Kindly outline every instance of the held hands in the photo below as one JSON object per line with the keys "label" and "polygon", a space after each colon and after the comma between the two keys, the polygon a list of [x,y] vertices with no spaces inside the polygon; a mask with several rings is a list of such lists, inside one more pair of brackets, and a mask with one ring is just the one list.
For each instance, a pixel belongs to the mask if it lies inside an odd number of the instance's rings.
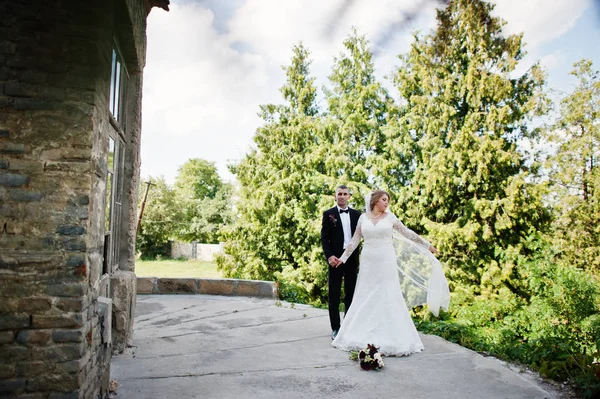
{"label": "held hands", "polygon": [[343,263],[340,259],[335,256],[331,256],[328,260],[329,265],[333,267],[337,267]]}

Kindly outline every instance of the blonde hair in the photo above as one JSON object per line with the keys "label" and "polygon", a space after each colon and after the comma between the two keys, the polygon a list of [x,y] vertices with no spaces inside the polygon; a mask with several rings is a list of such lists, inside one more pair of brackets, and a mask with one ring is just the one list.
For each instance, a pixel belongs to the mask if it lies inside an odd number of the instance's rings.
{"label": "blonde hair", "polygon": [[388,199],[391,199],[389,193],[383,190],[375,190],[371,195],[370,202],[369,206],[371,211],[373,210],[375,205],[384,195],[388,197]]}

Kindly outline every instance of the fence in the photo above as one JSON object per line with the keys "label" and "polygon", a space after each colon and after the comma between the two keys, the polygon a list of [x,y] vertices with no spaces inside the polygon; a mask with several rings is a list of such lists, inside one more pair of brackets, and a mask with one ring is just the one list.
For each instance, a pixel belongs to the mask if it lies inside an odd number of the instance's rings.
{"label": "fence", "polygon": [[176,241],[172,243],[171,250],[171,258],[180,258],[193,259],[210,262],[214,261],[215,255],[222,252],[223,248],[223,244],[203,244],[196,242],[178,242]]}

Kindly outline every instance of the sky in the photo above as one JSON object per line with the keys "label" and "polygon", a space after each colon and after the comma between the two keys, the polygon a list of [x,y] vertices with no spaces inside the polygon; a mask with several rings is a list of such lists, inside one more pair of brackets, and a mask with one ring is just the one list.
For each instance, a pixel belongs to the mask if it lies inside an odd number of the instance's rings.
{"label": "sky", "polygon": [[[398,66],[397,55],[408,51],[415,30],[428,34],[435,26],[435,7],[440,5],[434,0],[171,0],[170,12],[154,8],[148,17],[147,36],[148,41],[142,104],[142,178],[163,176],[169,183],[173,183],[179,166],[191,158],[201,158],[215,163],[221,177],[227,182],[235,179],[226,166],[241,160],[251,147],[254,133],[261,123],[258,113],[260,104],[283,103],[279,89],[286,80],[282,66],[290,64],[293,45],[302,42],[310,50],[312,61],[311,70],[319,89],[327,85],[334,59],[343,49],[343,41],[354,27],[369,40],[373,51],[376,75],[395,97],[394,89],[386,78]],[[506,20],[505,32],[509,34],[523,32],[527,54],[516,73],[523,73],[536,62],[541,62],[548,74],[548,86],[558,93],[571,91],[577,82],[570,74],[573,63],[585,57],[592,60],[596,69],[600,69],[600,0],[495,0],[495,14]]]}

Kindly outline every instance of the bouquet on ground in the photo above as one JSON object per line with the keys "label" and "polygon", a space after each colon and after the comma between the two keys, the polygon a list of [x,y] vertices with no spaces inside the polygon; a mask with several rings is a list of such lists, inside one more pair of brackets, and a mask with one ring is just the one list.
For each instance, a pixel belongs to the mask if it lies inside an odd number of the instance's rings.
{"label": "bouquet on ground", "polygon": [[384,366],[383,356],[379,352],[379,348],[372,344],[368,344],[366,348],[362,350],[358,351],[352,351],[349,357],[353,360],[358,360],[360,363],[360,367],[364,370],[373,370],[380,371]]}

